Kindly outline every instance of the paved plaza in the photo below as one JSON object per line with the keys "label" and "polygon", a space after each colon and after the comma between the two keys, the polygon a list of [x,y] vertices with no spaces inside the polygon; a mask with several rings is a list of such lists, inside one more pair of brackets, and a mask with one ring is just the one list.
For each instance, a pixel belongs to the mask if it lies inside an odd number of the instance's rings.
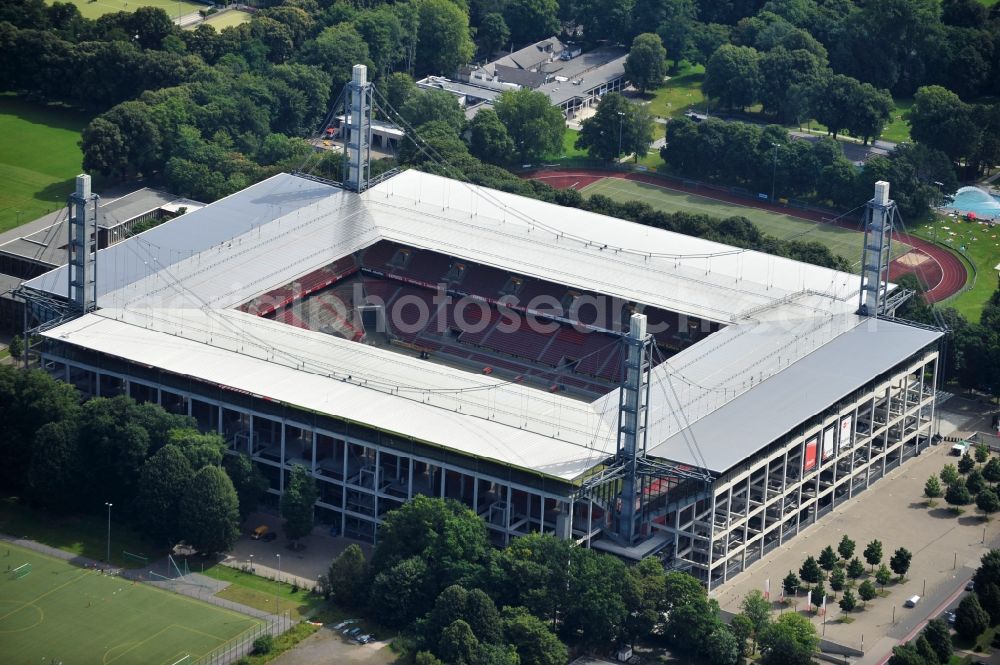
{"label": "paved plaza", "polygon": [[[882,541],[885,564],[896,549],[903,546],[914,554],[906,581],[886,586],[887,596],[869,602],[866,609],[852,612],[853,623],[840,623],[843,613],[834,601],[829,601],[825,627],[822,618],[808,614],[826,639],[866,653],[857,663],[881,664],[896,644],[909,638],[930,618],[937,616],[960,594],[989,546],[1000,546],[1000,522],[983,522],[975,506],[968,506],[961,517],[954,516],[941,498],[936,508],[927,508],[922,490],[929,475],[936,475],[946,463],[958,461],[949,455],[950,445],[945,443],[928,448],[851,501],[844,504],[786,544],[772,552],[733,581],[712,592],[724,611],[738,612],[742,599],[753,589],[763,590],[768,578],[774,600],[780,595],[781,582],[790,570],[797,572],[807,556],[817,556],[827,544],[835,548],[845,533],[857,544],[855,555],[864,562],[862,551],[867,543],[876,538]],[[942,416],[941,433],[961,435],[981,425],[975,402],[953,399]],[[904,608],[904,600],[917,594],[923,598],[916,608]],[[804,612],[805,596],[797,598],[798,610]],[[775,602],[775,611],[797,611],[794,607],[783,609]]]}

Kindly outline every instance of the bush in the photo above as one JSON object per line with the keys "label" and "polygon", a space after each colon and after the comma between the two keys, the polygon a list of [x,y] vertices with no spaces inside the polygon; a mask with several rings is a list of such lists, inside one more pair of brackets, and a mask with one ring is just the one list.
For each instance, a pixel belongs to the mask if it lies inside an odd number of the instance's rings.
{"label": "bush", "polygon": [[252,653],[255,655],[265,655],[271,652],[274,646],[274,639],[272,635],[268,634],[259,637],[254,640]]}

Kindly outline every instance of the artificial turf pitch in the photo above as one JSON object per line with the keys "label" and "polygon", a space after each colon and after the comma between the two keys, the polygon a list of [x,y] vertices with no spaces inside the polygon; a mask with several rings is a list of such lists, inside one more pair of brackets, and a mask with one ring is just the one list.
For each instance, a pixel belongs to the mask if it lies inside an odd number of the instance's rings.
{"label": "artificial turf pitch", "polygon": [[[655,209],[667,212],[693,212],[717,217],[742,216],[754,223],[763,233],[779,239],[796,239],[804,242],[815,241],[827,247],[835,254],[842,256],[855,266],[859,263],[862,245],[862,232],[828,224],[822,224],[791,216],[695,195],[643,182],[608,177],[588,185],[581,190],[585,197],[600,194],[620,202],[639,201],[646,203]],[[893,242],[892,258],[897,258],[910,251],[911,247],[903,243]]]}
{"label": "artificial turf pitch", "polygon": [[0,572],[29,562],[33,568],[28,575],[15,580],[7,571],[0,578],[0,652],[3,663],[14,665],[37,665],[61,662],[65,665],[170,665],[187,656],[187,664],[260,624],[257,619],[144,584],[74,566],[64,561],[5,543],[0,543]]}

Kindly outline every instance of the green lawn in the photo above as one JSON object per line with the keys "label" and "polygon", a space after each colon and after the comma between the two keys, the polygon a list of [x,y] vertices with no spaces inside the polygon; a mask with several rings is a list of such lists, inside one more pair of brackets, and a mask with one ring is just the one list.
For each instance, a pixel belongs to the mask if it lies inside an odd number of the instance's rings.
{"label": "green lawn", "polygon": [[[21,505],[16,498],[8,497],[0,500],[0,533],[30,539],[69,552],[97,560],[104,560],[107,549],[107,524],[105,515],[57,516]],[[154,559],[163,556],[166,552],[158,549],[148,541],[130,529],[112,521],[111,528],[111,560],[114,565],[124,567],[142,567],[142,561],[123,556],[122,550]]]}
{"label": "green lawn", "polygon": [[81,130],[89,120],[86,116],[59,106],[44,106],[31,104],[10,95],[0,95],[0,134],[9,139],[0,143],[0,180],[5,184],[0,189],[0,233],[66,205],[66,199],[73,189],[73,178],[81,172],[82,154],[78,145]]}
{"label": "green lawn", "polygon": [[0,554],[12,568],[31,563],[31,573],[16,580],[6,573],[0,580],[0,641],[6,663],[102,663],[106,665],[171,665],[188,655],[190,662],[261,624],[256,619],[144,584],[135,584],[122,578],[102,575],[98,571],[78,568],[66,562],[14,546],[3,545]]}
{"label": "green lawn", "polygon": [[960,252],[976,266],[978,276],[974,287],[946,301],[943,305],[955,307],[970,321],[978,321],[983,307],[997,287],[997,273],[993,268],[1000,263],[1000,227],[991,228],[976,222],[969,222],[957,217],[937,216],[933,222],[926,223],[916,228],[916,233],[930,240],[940,242]]}
{"label": "green lawn", "polygon": [[684,66],[677,74],[672,76],[665,85],[651,93],[648,108],[652,115],[666,118],[682,116],[684,112],[696,107],[703,108],[705,99],[701,89],[704,78],[704,66]]}
{"label": "green lawn", "polygon": [[[853,265],[859,261],[862,239],[860,232],[826,224],[819,224],[792,216],[775,213],[751,207],[728,203],[685,193],[646,183],[608,177],[582,189],[584,195],[602,194],[618,201],[643,201],[656,209],[668,212],[685,211],[724,217],[736,215],[744,216],[757,225],[763,233],[781,239],[807,231],[808,233],[797,238],[803,241],[816,241],[828,247],[833,252],[848,259]],[[900,256],[910,250],[910,246],[895,242],[893,249],[894,258]]]}
{"label": "green lawn", "polygon": [[[246,22],[250,21],[251,13],[235,10],[230,10],[221,13],[212,15],[205,19],[204,23],[212,26],[219,32],[228,27],[234,27]],[[197,24],[190,26],[190,30],[196,28]]]}
{"label": "green lawn", "polygon": [[[254,608],[273,613],[290,611],[292,618],[298,620],[310,616],[325,605],[321,597],[309,594],[307,590],[294,591],[290,584],[280,583],[227,566],[218,564],[201,571],[195,567],[196,562],[192,559],[189,563],[192,571],[202,572],[206,575],[215,579],[231,583],[232,585],[215,595],[222,598],[247,605]],[[278,602],[278,612],[274,611],[276,597]]]}
{"label": "green lawn", "polygon": [[909,112],[913,104],[913,97],[895,98],[894,101],[896,108],[892,113],[892,118],[889,125],[884,129],[881,135],[881,139],[893,142],[898,143],[910,140],[910,128],[904,119],[904,115]]}
{"label": "green lawn", "polygon": [[84,17],[94,19],[108,13],[124,11],[132,11],[143,6],[159,7],[165,10],[170,17],[175,18],[179,15],[184,15],[204,9],[209,5],[199,3],[174,0],[65,0],[77,6]]}

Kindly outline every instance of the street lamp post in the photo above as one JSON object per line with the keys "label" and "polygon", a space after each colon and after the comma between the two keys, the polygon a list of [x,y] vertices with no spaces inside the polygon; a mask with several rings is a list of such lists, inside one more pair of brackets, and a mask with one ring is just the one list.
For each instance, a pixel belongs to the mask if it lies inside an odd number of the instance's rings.
{"label": "street lamp post", "polygon": [[[281,562],[280,553],[276,554],[278,565],[278,577],[277,581],[280,585],[281,569]],[[278,598],[278,588],[276,585],[275,590],[275,615],[279,615]]]}
{"label": "street lamp post", "polygon": [[773,152],[772,185],[771,192],[770,201],[772,204],[774,203],[775,191],[776,169],[777,157],[777,150],[781,145],[773,142],[771,144],[774,149]]}
{"label": "street lamp post", "polygon": [[111,524],[111,509],[113,504],[107,501],[105,504],[108,510],[107,513],[108,517],[107,522],[107,545],[106,558],[106,562],[110,567],[110,546]]}
{"label": "street lamp post", "polygon": [[623,111],[618,111],[617,113],[619,117],[619,134],[618,151],[616,155],[617,158],[620,159],[622,150],[622,132],[623,122],[625,114]]}

